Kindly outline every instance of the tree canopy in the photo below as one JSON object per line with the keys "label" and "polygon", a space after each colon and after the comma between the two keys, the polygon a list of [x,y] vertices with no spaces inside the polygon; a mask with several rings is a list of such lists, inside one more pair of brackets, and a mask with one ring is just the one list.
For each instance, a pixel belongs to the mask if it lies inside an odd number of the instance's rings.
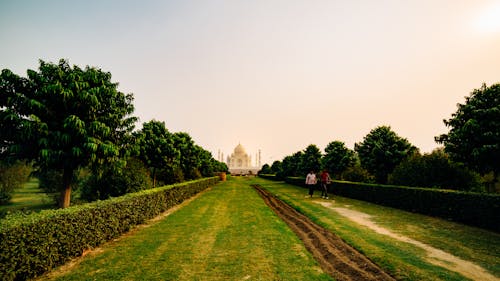
{"label": "tree canopy", "polygon": [[144,123],[142,129],[135,133],[136,142],[139,152],[139,158],[145,162],[147,166],[153,168],[153,186],[156,186],[157,169],[168,169],[173,170],[180,165],[180,151],[175,146],[173,137],[166,127],[164,122],[160,121],[152,120]]}
{"label": "tree canopy", "polygon": [[325,154],[322,159],[322,164],[323,168],[327,169],[331,174],[339,178],[340,174],[355,163],[355,152],[347,148],[343,142],[339,141],[333,141],[328,144],[325,149]]}
{"label": "tree canopy", "polygon": [[444,144],[445,150],[450,156],[452,160],[464,163],[471,168],[481,173],[494,172],[494,179],[496,179],[500,171],[500,84],[495,84],[488,87],[484,83],[481,88],[473,90],[469,97],[465,97],[465,103],[457,105],[457,111],[453,113],[451,118],[443,121],[450,130],[448,134],[444,134],[436,137],[436,142]]}
{"label": "tree canopy", "polygon": [[39,169],[63,171],[62,193],[60,207],[69,207],[71,188],[71,180],[75,171],[81,167],[101,164],[118,160],[123,152],[126,137],[133,129],[136,118],[131,116],[134,110],[132,94],[123,94],[117,90],[118,84],[111,81],[111,74],[96,68],[87,66],[84,70],[77,66],[71,67],[66,60],[60,60],[58,64],[41,61],[38,71],[28,69],[26,78],[19,77],[7,69],[2,70],[0,81],[0,115],[2,133],[0,150],[2,157],[6,157],[32,160]]}
{"label": "tree canopy", "polygon": [[320,150],[316,145],[312,144],[305,148],[302,154],[300,159],[299,172],[302,175],[306,175],[308,172],[313,171],[317,173],[320,170],[321,166],[321,159],[322,155]]}
{"label": "tree canopy", "polygon": [[411,145],[406,139],[399,136],[388,126],[380,126],[370,131],[371,132],[365,136],[363,141],[355,144],[355,150],[358,154],[362,167],[375,176],[377,183],[386,183],[388,175],[393,171],[395,167],[418,150],[415,146]]}

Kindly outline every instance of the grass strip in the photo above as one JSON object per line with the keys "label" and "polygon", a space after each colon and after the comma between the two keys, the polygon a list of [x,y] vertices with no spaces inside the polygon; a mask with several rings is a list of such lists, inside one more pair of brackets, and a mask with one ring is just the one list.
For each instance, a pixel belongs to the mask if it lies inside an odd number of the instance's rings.
{"label": "grass strip", "polygon": [[169,216],[116,241],[108,244],[101,249],[86,256],[71,269],[61,270],[54,274],[44,276],[39,280],[331,280],[330,276],[323,272],[292,231],[268,208],[249,183],[248,178],[233,178],[214,187]]}
{"label": "grass strip", "polygon": [[34,178],[30,178],[28,182],[21,188],[14,190],[13,197],[9,203],[4,205],[0,205],[0,213],[13,212],[21,210],[26,211],[37,211],[54,208],[55,204],[52,198],[49,197],[43,190],[39,188],[39,184],[38,179]]}
{"label": "grass strip", "polygon": [[500,234],[436,218],[421,215],[342,197],[335,197],[334,201],[320,199],[317,191],[314,198],[310,199],[307,195],[307,190],[280,182],[275,182],[257,178],[252,180],[253,183],[259,184],[319,224],[335,233],[393,275],[400,280],[469,280],[454,271],[432,263],[425,250],[414,245],[397,240],[369,229],[341,215],[333,209],[322,206],[318,202],[332,203],[334,207],[346,208],[370,215],[374,223],[393,232],[421,242],[481,266],[498,279],[500,275]]}

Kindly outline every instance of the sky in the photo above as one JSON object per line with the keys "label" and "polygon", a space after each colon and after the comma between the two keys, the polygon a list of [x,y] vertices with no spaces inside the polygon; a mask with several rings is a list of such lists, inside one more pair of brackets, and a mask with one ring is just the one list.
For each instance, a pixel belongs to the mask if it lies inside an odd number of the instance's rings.
{"label": "sky", "polygon": [[332,141],[342,141],[351,149],[376,127],[387,126],[426,154],[438,146],[433,137],[450,131],[442,122],[451,116],[470,93],[485,83],[489,86],[500,82],[500,0],[266,0],[194,0],[172,1],[91,0],[79,1],[55,0],[0,0],[0,69],[9,69],[21,76],[26,76],[27,69],[38,69],[40,59],[56,63],[63,57],[72,65],[96,67],[112,74],[112,81],[119,83],[119,92],[134,94],[135,116],[140,117],[136,129],[152,119],[163,121],[170,132],[186,132],[201,146],[218,158],[219,151],[228,157],[239,143],[244,146],[254,161],[261,150],[261,164],[274,162],[314,144],[322,150]]}

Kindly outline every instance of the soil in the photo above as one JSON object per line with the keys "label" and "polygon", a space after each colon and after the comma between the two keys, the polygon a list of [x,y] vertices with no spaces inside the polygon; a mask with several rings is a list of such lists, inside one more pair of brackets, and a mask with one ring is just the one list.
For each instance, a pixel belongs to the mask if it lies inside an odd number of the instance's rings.
{"label": "soil", "polygon": [[324,271],[337,280],[396,280],[384,271],[365,256],[353,248],[336,235],[311,221],[311,220],[271,194],[256,184],[254,187],[264,200],[267,205],[290,227],[303,242],[305,246],[312,254]]}

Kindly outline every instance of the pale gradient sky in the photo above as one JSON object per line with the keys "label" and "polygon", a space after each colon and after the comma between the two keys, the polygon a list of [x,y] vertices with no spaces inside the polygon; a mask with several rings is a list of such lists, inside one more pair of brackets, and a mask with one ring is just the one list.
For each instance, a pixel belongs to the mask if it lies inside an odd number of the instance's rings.
{"label": "pale gradient sky", "polygon": [[57,1],[0,0],[0,69],[7,68],[24,77],[27,69],[37,69],[39,59],[56,62],[61,58],[68,59],[71,65],[95,66],[112,73],[112,81],[120,83],[119,91],[134,94],[135,115],[143,122],[153,119],[164,121],[171,132],[188,132],[197,143],[217,156],[219,148],[227,157],[240,142],[254,159],[259,148],[262,152],[262,164],[271,163],[315,143],[322,151],[330,141],[343,141],[351,149],[377,126],[388,125],[399,135],[406,138],[423,152],[429,152],[437,146],[433,136],[448,132],[442,121],[449,118],[456,108],[473,89],[500,82],[500,1],[476,0],[370,0],[318,1],[303,0],[147,1],[114,0]]}

